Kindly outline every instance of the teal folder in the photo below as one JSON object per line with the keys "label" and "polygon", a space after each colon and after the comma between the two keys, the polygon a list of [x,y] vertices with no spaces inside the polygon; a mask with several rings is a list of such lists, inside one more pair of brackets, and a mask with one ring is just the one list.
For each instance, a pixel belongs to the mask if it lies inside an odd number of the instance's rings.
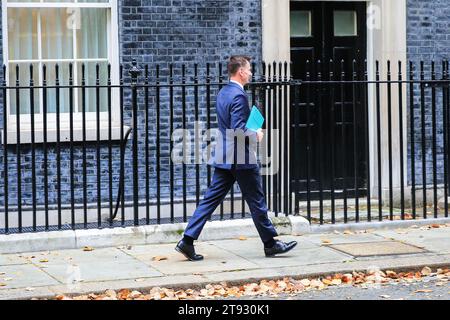
{"label": "teal folder", "polygon": [[251,110],[250,115],[248,119],[245,127],[251,130],[256,131],[261,128],[264,122],[264,117],[256,106],[253,106]]}

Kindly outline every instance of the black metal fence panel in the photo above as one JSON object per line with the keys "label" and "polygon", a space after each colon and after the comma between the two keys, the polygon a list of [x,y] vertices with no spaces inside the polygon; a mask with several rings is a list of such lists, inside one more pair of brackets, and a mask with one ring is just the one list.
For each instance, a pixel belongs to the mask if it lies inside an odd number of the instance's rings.
{"label": "black metal fence panel", "polygon": [[[169,65],[167,69],[157,65],[139,66],[134,62],[130,67],[120,66],[118,82],[114,83],[110,65],[84,64],[77,71],[71,65],[16,66],[10,70],[4,66],[1,90],[3,105],[0,162],[0,233],[7,233],[187,222],[210,183],[213,169],[206,162],[215,141],[214,130],[218,127],[214,98],[227,81],[223,64]],[[258,149],[266,199],[269,209],[276,215],[303,215],[312,223],[343,223],[364,221],[448,217],[449,83],[448,62],[376,63],[368,69],[366,61],[304,61],[299,79],[290,78],[291,63],[277,62],[252,65],[253,78],[246,88],[250,104],[258,106],[264,116],[265,138]],[[248,218],[248,208],[236,184],[211,219]]]}

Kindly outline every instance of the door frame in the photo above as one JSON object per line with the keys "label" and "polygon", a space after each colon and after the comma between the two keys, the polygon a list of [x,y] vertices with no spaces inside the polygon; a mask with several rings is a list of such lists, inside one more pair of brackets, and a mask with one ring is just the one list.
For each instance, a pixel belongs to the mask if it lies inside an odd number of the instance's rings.
{"label": "door frame", "polygon": [[[386,61],[391,60],[393,75],[397,72],[397,60],[402,61],[402,73],[406,76],[406,17],[407,11],[406,0],[360,0],[367,3],[367,42],[366,46],[368,74],[369,79],[373,79],[375,74],[375,60],[380,61],[380,71],[382,75],[386,74]],[[262,59],[267,62],[278,61],[290,61],[290,0],[262,0]],[[372,195],[378,188],[377,183],[377,147],[375,142],[376,133],[375,86],[369,86],[368,94],[369,114],[369,146],[371,191]],[[393,172],[392,181],[395,194],[400,192],[400,158],[399,153],[392,153]],[[387,91],[383,88],[380,95],[381,101],[381,131],[386,133],[388,129],[387,110]],[[382,188],[387,191],[389,182],[389,172],[387,160],[382,162]],[[398,112],[392,112],[392,133],[399,132]],[[403,129],[403,141],[407,141],[407,112],[404,112],[402,117]],[[388,142],[387,138],[381,141],[382,154],[388,154]],[[393,134],[393,148],[399,148],[399,139],[395,139]],[[397,90],[393,90],[392,101],[398,101]],[[403,163],[404,168],[408,168],[408,157],[406,156]],[[406,95],[402,99],[403,106],[407,106]],[[404,143],[404,154],[407,155],[407,143]],[[404,184],[407,185],[407,173],[404,177]],[[350,0],[321,0],[325,1],[352,1]],[[290,149],[286,154],[290,162]],[[316,0],[292,0],[296,1],[318,1]],[[289,118],[288,112],[285,116]],[[288,146],[290,138],[288,135]]]}
{"label": "door frame", "polygon": [[[357,191],[352,173],[357,169],[358,185],[360,191],[365,189],[367,180],[365,153],[360,151],[365,150],[369,143],[362,139],[357,138],[356,131],[366,132],[367,126],[364,111],[356,106],[363,102],[363,96],[355,93],[355,104],[352,103],[353,86],[346,85],[344,90],[345,94],[345,104],[341,105],[339,86],[332,86],[335,95],[323,87],[314,92],[314,95],[320,95],[320,99],[315,97],[309,107],[311,131],[310,152],[310,188],[313,193],[319,193],[319,187],[325,190],[332,188],[336,190],[343,190],[345,184],[347,192]],[[364,66],[363,60],[366,56],[366,2],[305,2],[291,1],[290,6],[292,11],[303,10],[310,12],[311,25],[310,36],[291,37],[291,59],[293,63],[291,72],[294,78],[301,79],[305,76],[305,60],[309,59],[315,66],[315,61],[322,60],[323,79],[328,79],[329,72],[333,70],[335,79],[340,80],[340,60],[345,58],[345,67],[346,79],[351,79],[352,71],[352,58],[357,60],[356,70],[362,70]],[[349,36],[335,36],[332,23],[334,12],[343,10],[350,11],[357,13],[357,19],[355,29],[356,34]],[[295,156],[291,161],[303,163],[306,159],[297,157],[306,154],[305,128],[298,128],[303,133],[298,133],[301,138],[295,145]],[[292,181],[300,179],[297,192],[305,191],[306,174],[305,168],[300,168],[298,174]],[[306,86],[302,86],[300,91],[299,100],[291,103],[297,105],[306,103]],[[347,126],[343,126],[340,119],[345,113]],[[356,160],[353,155],[354,147],[359,150]],[[330,70],[329,60],[334,60],[334,68]],[[297,127],[299,123],[294,120],[292,124]],[[305,110],[298,112],[305,117]],[[325,145],[321,146],[320,141],[315,139],[321,139]],[[347,140],[341,140],[344,133]],[[346,161],[341,157],[346,153]],[[314,74],[311,79],[317,79]],[[326,142],[335,139],[333,143]],[[305,125],[303,117],[302,125]],[[355,147],[352,142],[356,143]]]}

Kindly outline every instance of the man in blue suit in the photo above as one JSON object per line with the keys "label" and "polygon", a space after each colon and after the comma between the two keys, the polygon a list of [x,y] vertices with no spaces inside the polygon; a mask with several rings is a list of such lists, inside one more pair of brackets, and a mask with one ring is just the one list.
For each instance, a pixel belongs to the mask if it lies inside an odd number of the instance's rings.
{"label": "man in blue suit", "polygon": [[232,56],[228,63],[228,71],[231,81],[219,91],[216,101],[219,133],[214,154],[208,162],[214,169],[212,182],[191,218],[184,232],[184,236],[178,243],[175,249],[191,261],[203,260],[203,256],[195,252],[193,241],[198,238],[204,225],[217,207],[223,200],[236,180],[251,211],[252,218],[260,237],[264,244],[264,250],[266,257],[287,252],[296,246],[297,242],[293,241],[288,243],[273,239],[278,235],[267,215],[268,210],[265,202],[259,165],[256,158],[256,146],[263,138],[263,133],[261,129],[256,132],[246,128],[246,123],[250,114],[249,103],[243,86],[249,82],[252,76],[249,57],[243,56]]}

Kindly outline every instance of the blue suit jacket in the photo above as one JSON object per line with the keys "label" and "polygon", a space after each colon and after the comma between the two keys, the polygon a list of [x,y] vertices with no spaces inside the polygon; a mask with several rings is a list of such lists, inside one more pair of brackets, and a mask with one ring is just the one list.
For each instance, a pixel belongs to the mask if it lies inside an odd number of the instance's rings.
{"label": "blue suit jacket", "polygon": [[250,110],[246,92],[237,84],[230,82],[219,91],[216,101],[216,109],[218,121],[218,135],[216,135],[216,144],[211,157],[208,162],[212,166],[223,169],[231,169],[234,163],[236,169],[250,169],[258,167],[256,156],[257,138],[256,132],[248,129],[245,126],[250,114]]}

